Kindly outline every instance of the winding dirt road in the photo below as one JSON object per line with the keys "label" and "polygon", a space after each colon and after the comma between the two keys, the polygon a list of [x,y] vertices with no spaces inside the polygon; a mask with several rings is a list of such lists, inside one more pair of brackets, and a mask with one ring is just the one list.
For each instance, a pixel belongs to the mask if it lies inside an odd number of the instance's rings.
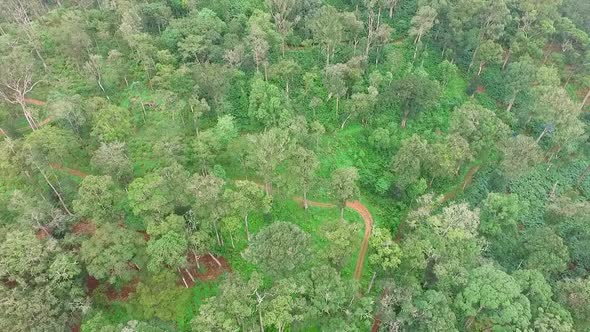
{"label": "winding dirt road", "polygon": [[[356,280],[361,280],[365,258],[368,251],[369,238],[370,238],[374,221],[372,216],[368,209],[358,200],[356,201],[347,201],[346,206],[356,211],[362,218],[365,224],[365,230],[357,260],[353,277]],[[307,200],[308,206],[323,208],[333,208],[338,207],[334,204]],[[293,197],[293,200],[303,205],[303,198],[299,197]]]}

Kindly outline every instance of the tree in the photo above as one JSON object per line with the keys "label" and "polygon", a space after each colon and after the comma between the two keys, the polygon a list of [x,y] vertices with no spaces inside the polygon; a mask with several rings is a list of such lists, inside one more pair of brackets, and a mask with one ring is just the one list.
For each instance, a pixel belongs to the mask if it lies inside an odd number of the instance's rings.
{"label": "tree", "polygon": [[530,269],[536,269],[548,275],[554,273],[559,273],[565,270],[569,261],[569,254],[567,246],[564,244],[563,239],[556,234],[549,227],[540,227],[527,233],[523,241],[523,248],[525,251],[525,266]]}
{"label": "tree", "polygon": [[521,289],[514,279],[514,278],[502,271],[490,265],[485,265],[475,269],[470,274],[468,283],[464,289],[458,295],[455,300],[455,306],[464,320],[466,330],[475,329],[475,330],[501,328],[505,326],[510,326],[515,328],[526,329],[529,325],[531,317],[530,304],[527,298],[521,294]]}
{"label": "tree", "polygon": [[396,101],[402,113],[401,127],[405,128],[408,117],[416,115],[420,112],[428,109],[434,105],[439,94],[439,86],[437,82],[414,74],[410,74],[404,78],[393,82],[389,91],[388,97]]}
{"label": "tree", "polygon": [[301,16],[292,17],[293,14],[296,8],[297,2],[296,0],[266,0],[267,5],[273,18],[274,23],[277,31],[281,36],[281,51],[284,57],[285,49],[286,39],[288,35],[292,32],[293,27],[299,20]]}
{"label": "tree", "polygon": [[421,42],[422,37],[430,31],[434,25],[437,15],[437,10],[429,6],[421,6],[418,10],[416,15],[412,18],[411,23],[411,27],[409,31],[410,36],[414,37],[414,44],[416,45],[414,54],[414,58],[416,58],[418,47]]}
{"label": "tree", "polygon": [[84,306],[84,293],[79,284],[78,277],[82,271],[74,255],[66,252],[53,239],[41,240],[36,238],[34,233],[29,230],[25,231],[15,229],[0,232],[2,239],[0,246],[0,277],[3,281],[0,285],[0,295],[3,300],[0,303],[0,329],[8,331],[62,331],[67,329],[73,315],[77,315]]}
{"label": "tree", "polygon": [[398,244],[393,240],[389,231],[383,228],[377,227],[373,228],[371,237],[369,243],[371,249],[371,253],[369,256],[369,261],[383,271],[389,271],[395,269],[401,262],[402,251]]}
{"label": "tree", "polygon": [[343,33],[344,27],[340,14],[336,8],[327,5],[320,8],[308,21],[309,27],[315,41],[323,46],[326,57],[326,69],[330,64],[330,60],[335,50],[336,46],[340,43],[343,38]]}
{"label": "tree", "polygon": [[211,332],[225,330],[231,331],[248,330],[254,330],[257,321],[262,322],[262,314],[259,310],[259,319],[256,319],[258,292],[262,285],[261,277],[258,273],[254,272],[249,280],[245,280],[240,274],[232,274],[220,284],[218,295],[209,298],[202,304],[198,313],[191,321],[191,327],[192,331],[198,331]]}
{"label": "tree", "polygon": [[332,265],[341,270],[357,250],[360,243],[359,229],[359,225],[354,223],[347,223],[343,224],[338,222],[328,222],[322,226],[322,232],[328,243],[324,251],[324,253]]}
{"label": "tree", "polygon": [[248,148],[248,153],[246,162],[249,167],[255,170],[258,176],[264,179],[265,186],[265,190],[268,196],[272,194],[272,185],[276,175],[276,170],[288,157],[291,146],[290,139],[285,131],[278,128],[272,128],[261,133],[254,135],[249,135],[247,138],[250,144]]}
{"label": "tree", "polygon": [[517,227],[518,221],[525,209],[516,194],[507,195],[496,193],[489,193],[486,199],[482,201],[481,214],[480,232],[485,235],[493,238],[498,236],[510,234],[515,235],[517,232]]}
{"label": "tree", "polygon": [[336,101],[336,115],[339,111],[339,106],[340,98],[344,97],[348,93],[347,78],[350,70],[346,64],[335,64],[326,66],[324,76],[324,85],[329,93],[329,98],[335,95]]}
{"label": "tree", "polygon": [[477,55],[477,57],[474,57],[474,61],[479,61],[479,67],[478,71],[477,76],[480,76],[486,64],[491,63],[497,63],[501,62],[502,58],[503,51],[502,47],[498,44],[490,40],[486,40],[480,44]]}
{"label": "tree", "polygon": [[557,287],[557,295],[558,301],[571,311],[574,318],[579,322],[587,322],[590,318],[590,278],[583,279],[579,278],[577,279],[565,279],[558,282]]}
{"label": "tree", "polygon": [[284,332],[286,327],[290,326],[293,322],[302,321],[305,317],[305,312],[307,308],[307,304],[305,299],[301,294],[305,291],[296,284],[295,280],[290,278],[280,280],[271,288],[264,298],[271,297],[263,302],[261,311],[263,312],[262,319],[265,325],[271,326],[276,328],[278,332]]}
{"label": "tree", "polygon": [[311,253],[311,236],[292,223],[282,222],[275,222],[264,228],[254,236],[249,246],[243,254],[246,259],[260,267],[264,271],[269,274],[275,276],[284,276],[299,271],[309,260]]}
{"label": "tree", "polygon": [[529,59],[525,59],[518,62],[514,62],[509,65],[506,72],[507,91],[510,91],[507,108],[507,112],[510,112],[519,95],[524,92],[531,89],[536,75],[536,69],[533,63]]}
{"label": "tree", "polygon": [[413,135],[413,136],[402,141],[400,148],[394,157],[393,157],[391,166],[392,170],[397,176],[397,183],[400,187],[405,188],[419,180],[422,175],[424,167],[424,160],[429,151],[428,143],[417,135]]}
{"label": "tree", "polygon": [[315,174],[319,166],[319,161],[315,153],[302,147],[297,147],[292,153],[290,157],[291,161],[289,164],[291,173],[295,178],[298,185],[303,194],[303,203],[306,210],[308,209],[307,193],[308,193],[311,185],[315,178]]}
{"label": "tree", "polygon": [[205,175],[193,174],[188,185],[188,190],[191,194],[193,199],[193,206],[196,213],[201,219],[213,226],[218,244],[222,246],[223,242],[219,232],[219,223],[222,217],[225,213],[222,200],[223,196],[223,188],[225,184],[224,180],[214,175],[210,174]]}
{"label": "tree", "polygon": [[450,123],[450,132],[459,135],[467,140],[471,151],[476,155],[480,155],[483,151],[491,150],[510,135],[510,129],[502,120],[498,118],[494,112],[475,103],[467,102],[453,112]]}
{"label": "tree", "polygon": [[258,76],[253,79],[249,100],[248,115],[253,120],[259,121],[266,127],[277,125],[290,111],[291,107],[288,99],[279,88],[272,84],[265,81],[259,76]]}
{"label": "tree", "polygon": [[253,212],[259,210],[266,213],[270,208],[270,199],[263,190],[261,190],[257,184],[251,181],[237,180],[239,181],[235,181],[236,190],[225,190],[224,195],[223,193],[224,200],[234,212],[236,214],[243,218],[247,237],[247,240],[250,241],[250,237],[248,217]]}
{"label": "tree", "polygon": [[81,217],[89,218],[98,223],[106,223],[113,222],[117,212],[115,206],[118,199],[116,189],[113,181],[110,176],[95,176],[91,175],[84,178],[78,192],[78,199],[73,202],[74,211]]}
{"label": "tree", "polygon": [[270,76],[275,78],[283,82],[285,86],[285,94],[289,97],[289,91],[290,83],[294,80],[292,79],[297,75],[301,68],[297,62],[291,59],[284,59],[271,66],[270,71]]}
{"label": "tree", "polygon": [[150,259],[148,263],[148,270],[152,272],[160,272],[164,266],[174,270],[179,269],[187,264],[186,257],[188,246],[188,242],[185,236],[184,229],[185,223],[184,219],[180,216],[172,214],[168,216],[165,220],[157,221],[151,221],[148,226],[147,232],[150,236],[146,250],[147,255]]}
{"label": "tree", "polygon": [[363,116],[362,120],[366,125],[367,118],[372,114],[374,109],[377,102],[378,93],[377,89],[373,87],[368,87],[368,93],[356,93],[351,96],[348,116],[346,117],[341,126],[341,129],[343,129],[348,120],[353,117],[361,115]]}
{"label": "tree", "polygon": [[114,105],[110,105],[105,108],[101,109],[94,115],[93,124],[92,135],[96,137],[101,142],[109,143],[116,141],[122,142],[131,132],[132,128],[132,124],[130,120],[128,111],[120,107]]}
{"label": "tree", "polygon": [[90,162],[93,167],[101,172],[102,174],[109,175],[115,180],[121,182],[126,183],[131,180],[133,172],[133,166],[131,161],[127,155],[126,146],[124,143],[118,142],[114,142],[110,143],[101,143],[100,147],[95,151]]}
{"label": "tree", "polygon": [[338,168],[332,173],[331,186],[332,193],[338,204],[341,211],[340,216],[342,222],[344,222],[344,209],[346,206],[346,202],[351,200],[358,199],[360,192],[357,183],[359,177],[357,168],[352,167],[346,168]]}
{"label": "tree", "polygon": [[426,290],[424,293],[412,299],[411,305],[404,305],[400,314],[406,330],[427,332],[428,331],[444,332],[449,331],[458,332],[456,325],[456,316],[451,307],[451,302],[444,293],[434,290]]}
{"label": "tree", "polygon": [[38,129],[38,125],[31,112],[28,108],[26,102],[26,94],[32,91],[36,85],[41,82],[35,78],[35,66],[34,59],[27,53],[19,47],[12,47],[9,54],[0,57],[0,63],[6,64],[0,67],[0,98],[7,103],[12,104],[19,105],[30,128],[34,131]]}
{"label": "tree", "polygon": [[501,168],[507,177],[512,178],[524,173],[533,165],[541,161],[542,155],[539,147],[535,141],[530,137],[523,135],[519,135],[506,140],[501,148],[503,153],[503,158],[501,162]]}
{"label": "tree", "polygon": [[127,282],[131,281],[137,272],[138,265],[132,261],[138,256],[143,239],[135,232],[122,227],[114,223],[108,223],[98,227],[96,231],[91,238],[83,242],[79,252],[82,260],[85,264],[89,274],[98,279],[106,281],[114,285],[120,286]]}

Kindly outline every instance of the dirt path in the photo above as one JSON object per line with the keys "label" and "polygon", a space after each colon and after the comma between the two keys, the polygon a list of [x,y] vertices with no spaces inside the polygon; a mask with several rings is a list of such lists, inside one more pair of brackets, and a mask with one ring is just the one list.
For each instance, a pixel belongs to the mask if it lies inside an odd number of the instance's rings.
{"label": "dirt path", "polygon": [[373,220],[372,216],[368,209],[362,204],[358,201],[351,202],[347,202],[346,206],[356,211],[360,215],[363,220],[365,224],[365,230],[363,239],[361,244],[361,248],[358,256],[354,274],[353,276],[355,280],[360,280],[362,276],[365,258],[368,251],[369,238],[370,238],[372,232]]}
{"label": "dirt path", "polygon": [[84,178],[89,175],[79,170],[68,168],[58,163],[50,163],[50,167],[57,170],[62,170],[74,176],[82,178]]}
{"label": "dirt path", "polygon": [[26,98],[24,99],[26,103],[34,105],[41,106],[45,105],[46,103],[47,102],[36,99],[30,98]]}
{"label": "dirt path", "polygon": [[462,184],[453,190],[445,194],[439,203],[442,204],[450,200],[455,198],[458,194],[463,192],[471,183],[474,175],[480,169],[481,165],[474,165],[468,172],[466,175]]}
{"label": "dirt path", "polygon": [[[353,276],[354,280],[361,280],[365,258],[368,251],[368,247],[369,239],[372,233],[373,219],[371,214],[367,208],[363,204],[358,201],[346,201],[346,206],[356,211],[362,218],[365,224],[365,230],[355,269]],[[308,206],[323,208],[337,208],[335,204],[312,201],[308,200]],[[293,197],[293,200],[303,205],[303,198],[299,197]]]}

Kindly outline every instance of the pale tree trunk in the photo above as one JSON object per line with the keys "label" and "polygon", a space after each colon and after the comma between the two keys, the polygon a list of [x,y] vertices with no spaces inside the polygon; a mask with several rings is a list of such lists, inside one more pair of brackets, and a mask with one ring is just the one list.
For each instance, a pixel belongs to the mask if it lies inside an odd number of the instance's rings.
{"label": "pale tree trunk", "polygon": [[404,114],[402,118],[401,127],[403,129],[407,128],[406,127],[407,120],[409,115],[409,111],[404,111]]}
{"label": "pale tree trunk", "polygon": [[478,71],[477,76],[480,76],[485,65],[485,62],[483,61],[481,62],[480,63]]}
{"label": "pale tree trunk", "polygon": [[247,236],[247,240],[250,241],[249,225],[248,218],[248,214],[246,214],[244,218],[246,234]]}
{"label": "pale tree trunk", "polygon": [[340,114],[339,113],[339,101],[340,97],[338,95],[336,98],[336,115]]}
{"label": "pale tree trunk", "polygon": [[185,278],[180,269],[181,268],[177,268],[178,271],[181,276],[182,279],[185,286],[185,288],[189,288]]}
{"label": "pale tree trunk", "polygon": [[370,293],[371,290],[375,280],[377,272],[375,270],[374,272],[369,285],[367,291],[367,293]]}
{"label": "pale tree trunk", "polygon": [[536,141],[537,145],[544,136],[547,132],[547,128],[545,128]]}
{"label": "pale tree trunk", "polygon": [[474,64],[474,62],[479,50],[479,45],[475,50],[473,55],[472,58],[472,59],[468,68],[468,71],[470,71]]}
{"label": "pale tree trunk", "polygon": [[222,244],[219,233],[217,227],[217,223],[216,219],[213,223],[216,236],[216,238],[218,245],[222,245]]}
{"label": "pale tree trunk", "polygon": [[232,248],[235,249],[235,246],[233,236],[231,232],[230,233],[230,239]]}
{"label": "pale tree trunk", "polygon": [[502,67],[502,70],[505,70],[506,66],[507,66],[509,61],[511,57],[511,49],[508,49],[507,53],[504,60]]}
{"label": "pale tree trunk", "polygon": [[209,252],[208,254],[216,263],[220,268],[222,265],[218,259],[213,255]]}
{"label": "pale tree trunk", "polygon": [[344,211],[345,207],[341,207],[341,208],[340,214],[341,222],[344,222]]}
{"label": "pale tree trunk", "polygon": [[187,273],[189,277],[192,281],[194,284],[195,280],[195,279],[191,272],[186,268],[184,268],[185,272]]}
{"label": "pale tree trunk", "polygon": [[341,126],[341,130],[343,130],[348,120],[352,117],[353,113],[350,113],[345,119],[342,124]]}
{"label": "pale tree trunk", "polygon": [[307,194],[307,190],[305,188],[303,192],[303,197],[304,209],[307,210],[308,208]]}
{"label": "pale tree trunk", "polygon": [[516,92],[515,92],[509,103],[506,111],[509,112],[510,112],[513,107],[517,95]]}
{"label": "pale tree trunk", "polygon": [[584,98],[581,105],[580,109],[582,112],[586,104],[590,98],[590,88],[589,88],[587,93]]}
{"label": "pale tree trunk", "polygon": [[47,183],[51,188],[58,198],[59,201],[62,206],[67,213],[67,214],[71,216],[73,215],[65,203],[62,196],[61,195],[50,181],[47,176],[42,170],[39,166],[35,165]]}
{"label": "pale tree trunk", "polygon": [[394,13],[394,9],[395,3],[391,2],[390,1],[389,12],[389,16],[390,20],[392,18]]}

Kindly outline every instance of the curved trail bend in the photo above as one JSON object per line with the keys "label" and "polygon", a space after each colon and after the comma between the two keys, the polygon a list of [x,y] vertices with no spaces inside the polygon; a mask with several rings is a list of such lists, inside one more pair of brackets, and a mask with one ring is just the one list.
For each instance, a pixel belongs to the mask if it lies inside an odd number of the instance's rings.
{"label": "curved trail bend", "polygon": [[[356,280],[361,280],[365,258],[368,251],[369,238],[371,237],[373,223],[374,223],[372,215],[366,207],[357,200],[355,201],[347,201],[346,206],[356,211],[360,215],[364,222],[365,226],[365,230],[357,260],[353,277]],[[308,206],[323,208],[334,208],[338,206],[333,204],[307,200]],[[293,197],[293,200],[303,205],[303,198],[299,197]]]}

